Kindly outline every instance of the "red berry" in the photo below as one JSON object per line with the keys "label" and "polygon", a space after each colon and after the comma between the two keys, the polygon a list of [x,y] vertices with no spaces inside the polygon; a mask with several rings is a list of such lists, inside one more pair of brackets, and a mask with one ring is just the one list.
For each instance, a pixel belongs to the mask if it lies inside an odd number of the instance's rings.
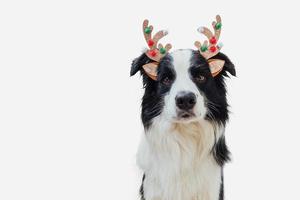
{"label": "red berry", "polygon": [[151,38],[148,42],[148,46],[150,47],[154,45],[154,42]]}
{"label": "red berry", "polygon": [[213,37],[208,41],[212,44],[216,44],[217,42],[216,38],[214,37]]}
{"label": "red berry", "polygon": [[156,55],[157,54],[155,50],[151,50],[150,52],[149,50],[149,53],[151,57],[155,57]]}
{"label": "red berry", "polygon": [[211,46],[210,49],[211,52],[213,53],[217,50],[216,46]]}

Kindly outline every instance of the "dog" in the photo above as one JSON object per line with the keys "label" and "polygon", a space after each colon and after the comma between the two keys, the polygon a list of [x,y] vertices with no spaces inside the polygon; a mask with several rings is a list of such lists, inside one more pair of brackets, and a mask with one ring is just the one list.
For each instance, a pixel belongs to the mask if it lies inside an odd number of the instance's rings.
{"label": "dog", "polygon": [[[132,76],[139,72],[143,78],[144,94],[142,100],[142,106],[141,117],[145,132],[140,143],[137,155],[137,163],[144,173],[140,193],[142,200],[224,200],[223,183],[223,165],[230,160],[230,153],[226,145],[224,132],[229,116],[225,80],[230,75],[236,76],[235,67],[228,57],[217,49],[217,52],[206,50],[211,55],[207,56],[202,50],[182,49],[176,50],[171,53],[166,52],[158,59],[152,59],[150,53],[154,58],[153,50],[159,54],[159,48],[155,47],[141,55],[132,62],[130,74]],[[220,67],[214,72],[211,67],[217,68],[209,63],[219,61]],[[148,20],[144,24],[144,30],[148,27]],[[206,47],[210,48],[214,44],[210,44]],[[219,15],[216,22],[220,21]],[[207,29],[201,30],[202,34]],[[145,39],[151,40],[151,36]],[[151,32],[154,27],[150,26]],[[201,47],[198,42],[196,46]],[[162,31],[162,35],[167,34]],[[149,64],[154,66],[149,68]]]}

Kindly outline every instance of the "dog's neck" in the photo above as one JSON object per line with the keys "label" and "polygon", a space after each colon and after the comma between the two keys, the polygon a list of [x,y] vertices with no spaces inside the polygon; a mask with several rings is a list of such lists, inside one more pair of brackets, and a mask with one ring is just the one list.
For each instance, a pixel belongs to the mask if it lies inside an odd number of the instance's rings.
{"label": "dog's neck", "polygon": [[[216,195],[218,191],[220,178],[220,169],[213,158],[212,151],[216,138],[217,130],[213,124],[205,120],[189,123],[169,123],[165,120],[157,118],[146,131],[139,149],[137,157],[138,165],[142,168],[146,175],[145,189],[147,188],[145,195],[149,200],[154,196],[163,196],[163,199],[171,199],[175,200],[184,199],[215,199],[218,197],[204,197],[203,195],[211,194]],[[155,183],[157,182],[163,187],[157,190]],[[217,190],[212,192],[211,190]]]}
{"label": "dog's neck", "polygon": [[219,134],[220,136],[219,130],[220,128],[208,121],[203,119],[198,121],[187,123],[171,123],[165,120],[158,118],[154,119],[152,125],[146,131],[146,138],[152,148],[161,153],[166,153],[174,151],[174,145],[179,150],[181,154],[186,152],[195,156],[200,157],[204,155],[208,155],[212,149],[215,142]]}

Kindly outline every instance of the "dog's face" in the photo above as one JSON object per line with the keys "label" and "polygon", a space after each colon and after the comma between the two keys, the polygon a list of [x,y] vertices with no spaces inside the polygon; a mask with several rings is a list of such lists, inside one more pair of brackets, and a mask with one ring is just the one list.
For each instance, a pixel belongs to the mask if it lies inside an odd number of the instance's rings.
{"label": "dog's face", "polygon": [[224,83],[224,76],[228,76],[226,72],[228,72],[235,76],[235,70],[233,65],[225,55],[220,53],[214,57],[225,61],[224,68],[217,76],[213,77],[207,61],[200,55],[199,51],[188,50],[178,50],[165,56],[159,63],[157,70],[157,80],[151,79],[145,72],[142,67],[145,63],[146,64],[152,61],[144,54],[133,61],[131,72],[131,76],[140,70],[143,77],[145,92],[142,103],[142,120],[146,128],[150,126],[153,118],[159,116],[164,120],[170,121],[172,123],[190,123],[202,119],[213,120],[219,123],[225,123],[228,117],[226,94],[226,89]]}

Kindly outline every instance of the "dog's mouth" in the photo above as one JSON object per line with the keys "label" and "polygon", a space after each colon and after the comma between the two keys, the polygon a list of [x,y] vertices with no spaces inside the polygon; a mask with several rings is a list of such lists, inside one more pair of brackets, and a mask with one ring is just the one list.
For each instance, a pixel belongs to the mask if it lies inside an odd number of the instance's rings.
{"label": "dog's mouth", "polygon": [[178,111],[177,114],[176,120],[179,121],[187,121],[192,119],[196,117],[193,111]]}

